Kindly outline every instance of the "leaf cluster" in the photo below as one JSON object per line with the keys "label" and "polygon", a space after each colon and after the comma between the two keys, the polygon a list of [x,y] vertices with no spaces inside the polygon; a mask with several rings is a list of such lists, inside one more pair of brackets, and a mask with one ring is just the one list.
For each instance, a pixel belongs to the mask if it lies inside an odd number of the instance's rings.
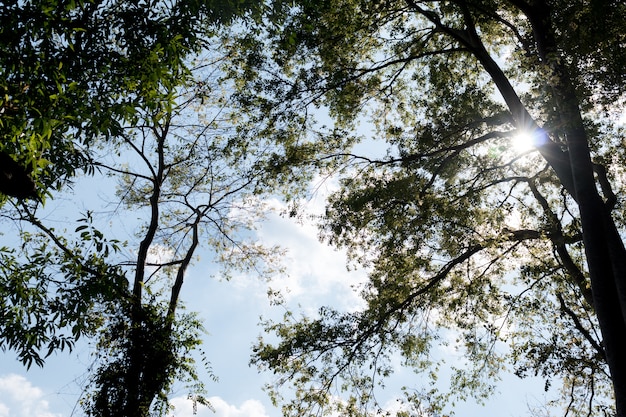
{"label": "leaf cluster", "polygon": [[[596,168],[597,187],[602,189],[608,209],[615,208],[611,185],[623,191],[623,182],[610,172],[618,172],[621,138],[603,112],[613,100],[612,112],[618,111],[616,97],[623,97],[621,75],[610,65],[597,64],[611,59],[614,42],[620,43],[621,35],[573,31],[598,24],[592,17],[599,9],[585,3],[494,1],[356,1],[299,2],[282,16],[281,21],[240,37],[242,98],[247,91],[261,91],[267,106],[258,111],[267,121],[292,109],[308,121],[312,109],[325,111],[334,123],[348,132],[372,130],[364,134],[387,151],[381,156],[362,155],[350,149],[353,140],[336,141],[335,160],[343,167],[340,190],[331,197],[321,224],[323,237],[336,246],[345,247],[354,261],[371,269],[368,283],[361,290],[367,307],[357,313],[320,312],[320,318],[268,324],[268,331],[279,338],[276,344],[260,341],[254,361],[280,374],[275,388],[291,381],[297,398],[285,404],[287,414],[296,415],[309,408],[331,413],[332,387],[370,407],[376,370],[389,371],[385,356],[401,355],[406,363],[422,365],[436,349],[427,344],[409,344],[415,327],[424,328],[425,340],[433,340],[449,331],[458,335],[457,347],[467,360],[450,379],[452,396],[484,399],[494,390],[493,382],[504,369],[512,369],[520,375],[542,375],[548,387],[554,378],[566,380],[562,406],[571,412],[600,413],[610,399],[610,383],[591,300],[589,279],[581,246],[581,231],[577,206],[546,161],[536,151],[519,152],[512,145],[517,133],[534,122],[549,136],[554,154],[569,156],[562,150],[568,121],[558,107],[563,77],[571,77],[597,163],[607,163],[606,170]],[[544,45],[536,45],[528,14],[544,5],[545,24],[553,25],[555,36],[546,56]],[[620,14],[620,4],[607,2],[611,20]],[[493,94],[495,83],[502,90],[505,101]],[[554,72],[554,61],[564,65],[566,72]],[[316,138],[313,121],[305,137]]]}
{"label": "leaf cluster", "polygon": [[102,234],[91,225],[90,218],[86,216],[76,231],[76,238],[72,240],[59,236],[56,231],[47,228],[33,218],[33,223],[40,226],[38,231],[22,231],[21,236],[22,245],[19,251],[5,246],[0,252],[2,304],[1,309],[3,318],[0,333],[1,349],[15,350],[20,361],[29,368],[33,363],[43,367],[44,359],[55,351],[71,350],[78,339],[84,335],[93,336],[104,323],[103,312],[115,310],[117,303],[127,297],[127,281],[123,272],[120,268],[110,264],[108,259],[111,254],[119,250],[119,242],[106,240]]}
{"label": "leaf cluster", "polygon": [[218,25],[225,24],[247,13],[254,14],[257,6],[254,2],[156,1],[131,2],[127,1],[42,0],[16,1],[5,2],[0,13],[0,135],[1,149],[28,167],[43,196],[49,187],[57,187],[80,170],[93,171],[88,148],[97,139],[119,135],[125,121],[133,119],[138,108],[150,106],[160,83],[175,83],[187,73],[186,60],[190,54],[198,51]]}
{"label": "leaf cluster", "polygon": [[[143,304],[139,313],[140,318],[131,322],[128,317],[136,315],[136,311],[131,313],[132,303],[127,303],[110,316],[105,331],[101,335],[96,355],[99,366],[92,377],[93,391],[81,402],[88,416],[116,416],[123,415],[132,409],[141,415],[165,416],[170,410],[167,396],[176,380],[195,384],[195,392],[203,392],[203,385],[198,380],[192,353],[201,344],[200,337],[203,332],[202,324],[194,314],[184,314],[174,318],[169,314],[167,307],[154,298],[148,303]],[[134,405],[135,400],[127,386],[135,383],[140,397],[148,400]],[[140,380],[134,379],[134,369],[142,369]],[[203,403],[207,402],[203,397],[197,396],[196,401]]]}

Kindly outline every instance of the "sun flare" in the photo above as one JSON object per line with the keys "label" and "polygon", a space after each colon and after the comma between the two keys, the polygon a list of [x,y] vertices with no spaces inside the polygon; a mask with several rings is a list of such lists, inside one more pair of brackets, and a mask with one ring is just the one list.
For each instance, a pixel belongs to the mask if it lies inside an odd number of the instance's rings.
{"label": "sun flare", "polygon": [[512,138],[512,145],[516,152],[522,153],[533,150],[536,146],[535,136],[532,132],[525,130],[519,130]]}

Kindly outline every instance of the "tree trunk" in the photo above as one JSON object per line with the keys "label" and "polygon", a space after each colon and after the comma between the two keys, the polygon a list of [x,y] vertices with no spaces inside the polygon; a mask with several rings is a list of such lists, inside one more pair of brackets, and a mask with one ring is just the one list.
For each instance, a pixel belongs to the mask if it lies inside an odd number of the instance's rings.
{"label": "tree trunk", "polygon": [[626,322],[622,311],[624,306],[620,299],[618,290],[620,281],[624,281],[623,266],[626,255],[621,238],[618,234],[610,214],[593,202],[593,198],[582,196],[580,206],[583,231],[583,239],[591,283],[594,305],[603,339],[603,345],[614,389],[617,417],[626,417]]}
{"label": "tree trunk", "polygon": [[[626,267],[626,251],[614,221],[599,193],[595,182],[587,137],[581,123],[576,127],[566,129],[568,148],[572,173],[582,226],[583,240],[591,284],[594,305],[603,339],[603,345],[614,388],[617,416],[626,417],[626,317],[624,313],[626,306],[623,299],[620,295],[623,291]],[[570,107],[572,102],[568,101],[563,107]],[[577,117],[572,114],[570,120],[576,121]]]}
{"label": "tree trunk", "polygon": [[551,69],[553,81],[552,87],[561,124],[565,134],[575,198],[579,207],[585,251],[590,278],[594,305],[603,339],[603,345],[614,389],[617,417],[626,417],[626,250],[610,211],[600,195],[595,178],[589,145],[589,138],[585,130],[578,99],[570,74],[560,55],[550,18],[551,14],[548,5],[544,2],[538,2],[529,13],[542,63]]}
{"label": "tree trunk", "polygon": [[626,250],[615,223],[597,188],[590,154],[588,137],[585,130],[575,90],[558,50],[547,4],[542,1],[532,3],[512,1],[521,8],[531,22],[541,65],[547,65],[553,72],[555,81],[552,86],[563,128],[566,134],[567,152],[549,138],[547,133],[540,128],[527,111],[508,79],[486,49],[474,25],[472,15],[464,2],[459,3],[464,14],[466,29],[462,31],[445,28],[438,20],[433,21],[444,31],[468,48],[488,72],[507,104],[519,129],[529,129],[542,136],[542,143],[538,146],[538,150],[555,172],[561,183],[578,204],[583,234],[583,239],[591,283],[594,305],[603,338],[603,344],[614,389],[617,417],[626,417]]}
{"label": "tree trunk", "polygon": [[554,88],[564,130],[565,131],[576,200],[579,208],[583,234],[583,240],[591,284],[594,305],[603,339],[604,348],[614,388],[617,416],[626,417],[626,301],[624,295],[624,284],[626,277],[626,250],[610,212],[599,193],[594,175],[588,139],[572,84],[564,67],[559,66],[555,68],[558,81]]}

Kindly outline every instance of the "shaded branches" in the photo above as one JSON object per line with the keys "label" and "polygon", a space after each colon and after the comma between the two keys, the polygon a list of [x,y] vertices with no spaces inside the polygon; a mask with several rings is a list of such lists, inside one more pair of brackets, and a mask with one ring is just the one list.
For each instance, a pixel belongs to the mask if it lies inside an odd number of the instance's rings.
{"label": "shaded branches", "polygon": [[[402,3],[330,2],[314,7],[308,2],[298,3],[273,30],[259,32],[262,38],[249,49],[238,49],[248,60],[241,88],[246,95],[252,79],[267,100],[258,120],[268,121],[268,132],[297,113],[303,115],[305,129],[290,132],[293,141],[336,139],[330,134],[319,134],[307,123],[311,104],[319,106],[337,125],[361,134],[375,150],[354,151],[352,138],[333,142],[339,148],[300,163],[333,170],[340,178],[340,189],[332,195],[321,223],[323,239],[347,250],[351,261],[369,268],[368,280],[361,294],[368,307],[354,314],[320,312],[320,319],[268,326],[281,339],[275,348],[261,342],[256,362],[293,378],[298,399],[327,404],[322,392],[306,398],[307,387],[315,390],[315,378],[319,378],[322,391],[329,388],[327,376],[341,380],[359,392],[372,392],[362,389],[368,368],[367,351],[379,353],[383,343],[406,358],[426,357],[431,350],[426,344],[402,348],[409,338],[408,324],[413,317],[433,310],[443,318],[431,321],[459,333],[473,370],[460,373],[451,391],[480,391],[507,361],[520,363],[549,380],[555,375],[568,381],[565,398],[589,411],[585,389],[592,387],[594,404],[602,404],[597,386],[608,385],[605,357],[598,355],[599,340],[592,295],[589,284],[595,276],[590,265],[611,265],[616,275],[622,276],[622,244],[615,231],[624,229],[621,220],[610,217],[617,198],[608,179],[613,177],[601,166],[594,167],[593,181],[588,181],[588,158],[580,159],[583,141],[600,154],[621,147],[619,135],[598,136],[585,118],[603,118],[598,109],[584,106],[603,100],[591,97],[579,78],[578,55],[563,34],[573,32],[564,16],[587,15],[587,5],[558,2],[550,9],[543,2],[453,1],[407,1]],[[611,262],[589,259],[589,236],[600,230],[610,243]],[[593,205],[597,221],[581,228],[584,205],[595,198],[602,189],[602,207]],[[533,134],[532,150],[522,151],[513,146],[522,132]],[[504,344],[510,353],[492,356],[496,345]],[[580,375],[581,370],[595,376],[591,387]],[[273,76],[256,78],[251,75],[265,72],[269,64]],[[579,191],[579,179],[585,177],[585,189]],[[606,244],[596,239],[595,251]]]}

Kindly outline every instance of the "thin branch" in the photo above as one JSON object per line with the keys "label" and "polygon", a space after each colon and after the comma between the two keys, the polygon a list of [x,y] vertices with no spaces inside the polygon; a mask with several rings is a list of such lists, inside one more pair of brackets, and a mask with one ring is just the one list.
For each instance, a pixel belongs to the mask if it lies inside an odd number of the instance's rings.
{"label": "thin branch", "polygon": [[147,181],[153,182],[154,178],[149,177],[145,175],[134,172],[121,169],[113,167],[109,165],[99,162],[93,161],[93,165],[98,167],[103,168],[109,171],[120,174],[125,175],[131,176],[137,178],[143,179]]}
{"label": "thin branch", "polygon": [[[148,166],[155,176],[152,180],[153,186],[153,191],[149,199],[151,211],[149,224],[143,239],[140,243],[137,258],[137,265],[133,287],[133,294],[136,299],[137,307],[141,302],[141,297],[145,272],[145,264],[147,260],[148,252],[158,229],[159,217],[159,201],[161,193],[161,188],[165,165],[164,161],[165,141],[168,127],[164,126],[162,129],[163,136],[155,136],[157,140],[157,149],[158,163],[156,172],[152,166]],[[145,154],[143,158],[147,161]],[[168,123],[168,118],[164,123]]]}
{"label": "thin branch", "polygon": [[134,142],[128,137],[125,134],[123,137],[124,140],[135,152],[144,162],[147,167],[150,171],[154,179],[157,175],[153,168],[152,164],[151,163],[147,157],[143,149],[138,148]]}
{"label": "thin branch", "polygon": [[102,277],[102,273],[99,271],[88,266],[83,263],[81,258],[74,253],[54,234],[52,230],[43,225],[28,208],[23,202],[22,207],[28,216],[25,219],[40,230],[49,237],[62,252],[80,266],[81,269],[89,273],[95,277]]}
{"label": "thin branch", "polygon": [[199,224],[202,218],[202,214],[197,212],[197,216],[193,224],[190,225],[192,232],[192,241],[190,246],[187,250],[185,256],[178,269],[176,278],[173,287],[172,287],[170,300],[168,308],[168,317],[173,318],[178,301],[180,293],[184,280],[184,276],[189,265],[190,264],[195,251],[199,243],[198,230]]}
{"label": "thin branch", "polygon": [[562,311],[566,313],[572,320],[576,328],[588,341],[604,361],[606,361],[606,353],[599,343],[593,338],[587,329],[585,329],[580,320],[574,311],[569,308],[566,304],[561,293],[557,291],[556,295],[558,300],[559,300]]}
{"label": "thin branch", "polygon": [[605,166],[597,163],[593,163],[593,169],[596,174],[603,194],[606,200],[605,204],[608,210],[611,211],[615,208],[617,201],[617,197],[613,191],[610,183],[607,176],[607,171]]}
{"label": "thin branch", "polygon": [[549,223],[550,230],[548,235],[557,252],[562,265],[570,278],[576,284],[588,305],[593,308],[594,304],[591,290],[588,286],[588,281],[584,274],[571,257],[565,243],[571,240],[564,236],[560,221],[555,213],[552,211],[546,198],[540,193],[533,180],[528,179],[526,182],[533,195],[542,208]]}

